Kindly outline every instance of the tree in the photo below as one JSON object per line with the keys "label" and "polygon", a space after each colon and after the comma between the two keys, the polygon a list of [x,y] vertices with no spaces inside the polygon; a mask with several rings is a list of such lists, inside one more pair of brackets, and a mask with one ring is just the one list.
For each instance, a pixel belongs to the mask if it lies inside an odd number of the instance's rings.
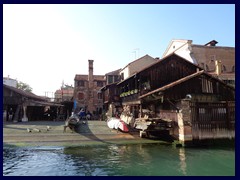
{"label": "tree", "polygon": [[27,84],[20,81],[21,82],[17,82],[17,88],[27,92],[32,92],[32,88]]}

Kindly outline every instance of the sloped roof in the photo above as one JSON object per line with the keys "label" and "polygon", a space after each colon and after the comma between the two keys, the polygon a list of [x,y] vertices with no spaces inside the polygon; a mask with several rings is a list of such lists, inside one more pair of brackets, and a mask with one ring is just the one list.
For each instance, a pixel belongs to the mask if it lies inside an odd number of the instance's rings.
{"label": "sloped roof", "polygon": [[210,46],[208,45],[212,46],[215,46],[218,42],[215,40],[213,40],[209,42],[204,45],[205,46]]}
{"label": "sloped roof", "polygon": [[4,80],[11,80],[18,81],[15,79],[13,79],[9,77],[3,77]]}
{"label": "sloped roof", "polygon": [[190,75],[173,82],[157,89],[147,93],[139,97],[139,99],[141,99],[152,94],[162,91],[164,91],[170,88],[187,81],[195,77],[199,76],[203,74],[206,76],[210,77],[215,80],[228,87],[233,90],[235,90],[235,88],[226,84],[222,81],[217,78],[216,78],[211,75],[208,75],[210,74],[204,72],[204,70],[200,70],[202,71],[199,71]]}
{"label": "sloped roof", "polygon": [[86,80],[87,82],[88,78],[88,75],[76,74],[74,80]]}
{"label": "sloped roof", "polygon": [[116,86],[118,82],[113,82],[115,83],[108,84],[104,86],[101,88],[100,87],[100,91],[102,91],[108,89],[108,88],[114,86],[115,84]]}
{"label": "sloped roof", "polygon": [[[79,80],[88,81],[88,75],[86,75],[76,74],[74,80]],[[105,76],[103,75],[93,75],[93,82],[94,80],[103,81]]]}
{"label": "sloped roof", "polygon": [[32,100],[28,100],[29,107],[30,106],[65,106],[60,104],[59,103],[49,102],[40,101]]}
{"label": "sloped roof", "polygon": [[149,57],[153,59],[154,59],[154,58],[150,56],[147,54],[129,63],[123,68],[121,70],[125,69],[126,67],[134,63],[136,63],[140,60],[146,58],[144,57]]}
{"label": "sloped roof", "polygon": [[3,87],[11,90],[15,92],[16,93],[28,98],[37,99],[42,101],[46,101],[46,98],[41,97],[36,95],[33,93],[24,91],[20,89],[18,89],[14,87],[3,84]]}
{"label": "sloped roof", "polygon": [[182,47],[184,45],[188,43],[188,42],[191,43],[192,43],[192,40],[180,39],[172,39],[168,45],[168,46],[164,52],[162,56],[163,57],[164,57],[166,53],[167,53],[174,42],[179,42],[183,43],[182,46],[181,46],[178,48],[173,51],[175,51]]}
{"label": "sloped roof", "polygon": [[108,75],[119,75],[120,70],[121,72],[121,67],[120,69],[104,74],[107,76]]}
{"label": "sloped roof", "polygon": [[184,58],[173,52],[173,53],[170,54],[162,59],[161,59],[154,63],[149,65],[149,66],[146,67],[142,69],[138,72],[135,73],[131,76],[118,83],[118,84],[122,84],[121,83],[126,81],[133,77],[139,73],[148,69],[154,66],[154,65],[162,63],[170,57],[172,56],[176,56],[180,58],[184,61],[186,61],[186,62],[191,64],[192,66],[196,66],[195,67],[200,69],[201,71],[202,69],[202,68],[198,66],[197,65],[190,62]]}
{"label": "sloped roof", "polygon": [[63,94],[61,93],[66,94],[73,94],[74,93],[74,89],[70,89],[66,90],[64,89],[62,90],[56,90],[55,94]]}

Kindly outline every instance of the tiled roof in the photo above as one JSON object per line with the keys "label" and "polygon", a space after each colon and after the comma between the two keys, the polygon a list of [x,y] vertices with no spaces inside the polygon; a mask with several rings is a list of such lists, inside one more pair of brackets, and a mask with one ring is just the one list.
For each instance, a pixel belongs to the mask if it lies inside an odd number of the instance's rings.
{"label": "tiled roof", "polygon": [[[75,80],[81,80],[88,81],[88,75],[84,75],[76,74],[75,77],[74,81]],[[93,75],[93,80],[98,80],[103,81],[105,76],[103,75]]]}
{"label": "tiled roof", "polygon": [[[137,63],[138,61],[147,57],[151,57],[153,60],[154,58],[150,56],[147,54],[143,56],[127,64],[123,69],[124,69],[128,66],[134,63]],[[157,59],[154,60],[158,61],[157,60]],[[121,70],[122,70],[122,69],[121,68]]]}
{"label": "tiled roof", "polygon": [[20,89],[18,89],[14,87],[3,84],[3,87],[11,90],[18,94],[19,94],[28,98],[36,99],[39,100],[46,101],[46,98],[45,98],[38,96],[33,93],[24,91]]}
{"label": "tiled roof", "polygon": [[63,94],[61,93],[66,94],[73,94],[74,93],[74,89],[69,89],[71,90],[56,90],[55,94]]}
{"label": "tiled roof", "polygon": [[122,69],[118,69],[118,70],[113,71],[106,74],[104,75],[119,75],[119,74],[121,70]]}
{"label": "tiled roof", "polygon": [[88,81],[88,75],[86,75],[76,74],[74,80],[84,80]]}

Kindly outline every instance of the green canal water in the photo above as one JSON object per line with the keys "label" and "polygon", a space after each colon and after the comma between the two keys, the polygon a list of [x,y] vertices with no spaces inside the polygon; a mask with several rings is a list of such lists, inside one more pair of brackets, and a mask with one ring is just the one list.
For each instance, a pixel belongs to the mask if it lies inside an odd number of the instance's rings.
{"label": "green canal water", "polygon": [[153,144],[132,144],[122,145],[108,144],[110,145],[92,146],[66,147],[3,147],[3,176],[235,176],[235,148],[211,148],[179,148],[171,145]]}

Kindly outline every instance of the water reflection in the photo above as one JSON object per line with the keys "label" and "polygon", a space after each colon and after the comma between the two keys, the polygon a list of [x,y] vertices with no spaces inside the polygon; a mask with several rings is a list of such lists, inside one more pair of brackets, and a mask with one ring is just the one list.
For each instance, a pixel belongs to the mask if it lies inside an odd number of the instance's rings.
{"label": "water reflection", "polygon": [[180,166],[180,170],[182,171],[183,175],[187,175],[187,171],[186,173],[187,167],[186,160],[185,149],[183,148],[179,148],[179,152]]}
{"label": "water reflection", "polygon": [[235,171],[234,160],[234,151],[230,150],[189,149],[181,148],[175,148],[171,146],[166,146],[158,144],[148,144],[116,145],[112,144],[111,145],[76,147],[62,148],[64,147],[47,147],[25,148],[3,148],[3,176],[60,176],[143,176],[169,176],[204,175],[234,175]]}

